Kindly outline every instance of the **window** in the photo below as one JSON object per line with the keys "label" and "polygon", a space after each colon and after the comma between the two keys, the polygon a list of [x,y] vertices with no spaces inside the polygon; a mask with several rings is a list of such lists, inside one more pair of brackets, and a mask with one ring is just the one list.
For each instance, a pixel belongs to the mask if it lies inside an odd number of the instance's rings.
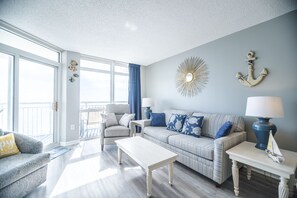
{"label": "window", "polygon": [[19,36],[9,32],[2,29],[0,29],[0,42],[6,45],[8,45],[21,50],[40,56],[54,61],[59,62],[59,57],[60,53],[58,52],[42,46]]}
{"label": "window", "polygon": [[85,58],[83,57],[80,61],[80,69],[81,67],[80,76],[80,96],[81,106],[85,108],[89,108],[89,106],[95,106],[100,103],[102,107],[107,103],[128,103],[128,64],[115,62],[116,61]]}
{"label": "window", "polygon": [[129,78],[128,73],[128,69],[127,65],[115,65],[114,82],[114,102],[117,103],[127,103],[128,99],[128,80]]}
{"label": "window", "polygon": [[60,66],[60,57],[61,51],[52,45],[21,30],[6,24],[1,23],[0,32],[0,93],[2,94],[0,98],[0,128],[7,130],[12,130],[32,137],[43,142],[46,147],[57,142],[58,132],[57,128],[58,116],[58,112],[56,111],[58,90],[58,70]]}
{"label": "window", "polygon": [[97,124],[92,126],[87,124],[91,122],[90,113],[97,113],[99,116],[102,111],[104,111],[105,104],[110,103],[128,103],[128,65],[123,63],[118,63],[114,61],[97,59],[98,58],[91,59],[87,57],[85,58],[83,57],[80,61],[80,138],[92,138],[100,136]]}
{"label": "window", "polygon": [[0,129],[5,130],[12,130],[12,119],[12,104],[12,96],[13,86],[12,87],[13,80],[12,82],[13,76],[13,56],[8,55],[3,53],[0,53],[0,91],[1,95],[0,100]]}

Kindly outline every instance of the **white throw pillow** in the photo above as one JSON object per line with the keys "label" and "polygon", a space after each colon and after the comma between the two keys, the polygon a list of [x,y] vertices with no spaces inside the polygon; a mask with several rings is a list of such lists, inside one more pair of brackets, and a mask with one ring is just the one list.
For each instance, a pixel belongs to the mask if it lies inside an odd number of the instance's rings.
{"label": "white throw pillow", "polygon": [[119,123],[120,125],[128,127],[129,123],[132,119],[134,119],[135,114],[127,114],[125,113],[121,118],[119,121]]}
{"label": "white throw pillow", "polygon": [[105,114],[101,114],[103,121],[106,125],[106,127],[117,125],[118,125],[118,123],[117,119],[115,115],[115,113],[107,113]]}

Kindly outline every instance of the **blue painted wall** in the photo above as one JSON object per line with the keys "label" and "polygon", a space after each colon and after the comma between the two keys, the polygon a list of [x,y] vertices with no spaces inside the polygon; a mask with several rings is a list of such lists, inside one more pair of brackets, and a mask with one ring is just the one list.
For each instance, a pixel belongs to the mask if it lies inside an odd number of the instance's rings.
{"label": "blue painted wall", "polygon": [[[148,66],[144,70],[144,77],[145,81],[144,96],[154,98],[156,104],[152,111],[159,112],[168,108],[187,109],[185,110],[236,114],[244,116],[245,112],[247,96],[280,96],[283,100],[285,114],[284,118],[273,119],[270,121],[277,125],[278,131],[275,137],[281,148],[297,151],[297,12],[296,10],[287,14],[214,41],[169,58]],[[205,88],[196,96],[192,98],[187,98],[180,95],[175,88],[175,78],[177,67],[187,58],[192,56],[199,57],[205,60],[209,71],[209,81]],[[247,73],[248,66],[245,60],[249,50],[254,50],[258,58],[255,62],[255,72],[256,77],[264,67],[268,68],[269,74],[263,82],[255,87],[251,88],[241,85],[235,76],[237,72]],[[252,117],[245,117],[248,134],[248,140],[255,142],[255,136],[251,129],[251,125],[257,119]]]}

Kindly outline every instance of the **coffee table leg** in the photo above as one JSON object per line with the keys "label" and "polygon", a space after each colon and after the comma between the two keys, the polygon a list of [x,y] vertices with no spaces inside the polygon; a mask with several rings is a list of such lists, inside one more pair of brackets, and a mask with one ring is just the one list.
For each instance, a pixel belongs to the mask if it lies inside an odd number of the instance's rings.
{"label": "coffee table leg", "polygon": [[232,166],[232,173],[234,188],[234,192],[237,197],[239,194],[239,172],[237,164],[237,161],[233,160],[232,161],[233,165]]}
{"label": "coffee table leg", "polygon": [[288,180],[282,177],[280,177],[280,182],[278,188],[278,195],[279,193],[278,197],[281,198],[288,198],[289,196],[289,189],[287,184]]}
{"label": "coffee table leg", "polygon": [[118,163],[121,164],[122,156],[122,151],[118,146]]}
{"label": "coffee table leg", "polygon": [[172,185],[173,183],[173,163],[170,163],[168,166],[169,181],[169,184]]}
{"label": "coffee table leg", "polygon": [[150,197],[151,197],[152,191],[152,171],[151,170],[147,170],[147,196]]}

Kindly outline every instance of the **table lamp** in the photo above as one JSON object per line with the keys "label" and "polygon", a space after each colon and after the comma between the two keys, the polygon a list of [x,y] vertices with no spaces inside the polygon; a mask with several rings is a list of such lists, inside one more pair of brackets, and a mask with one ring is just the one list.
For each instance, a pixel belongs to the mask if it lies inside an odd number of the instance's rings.
{"label": "table lamp", "polygon": [[248,97],[247,100],[246,112],[245,115],[248,116],[253,116],[258,118],[258,121],[253,123],[252,128],[255,133],[257,139],[257,143],[255,147],[264,151],[267,147],[268,140],[269,136],[269,132],[272,131],[273,136],[276,132],[278,128],[272,123],[268,121],[272,118],[276,118],[283,117],[284,115],[283,107],[282,105],[282,101],[280,97],[262,96],[260,97]]}
{"label": "table lamp", "polygon": [[147,119],[150,119],[150,113],[153,111],[149,108],[153,106],[154,106],[154,102],[152,98],[142,98],[142,107],[145,107],[144,113],[145,113]]}

